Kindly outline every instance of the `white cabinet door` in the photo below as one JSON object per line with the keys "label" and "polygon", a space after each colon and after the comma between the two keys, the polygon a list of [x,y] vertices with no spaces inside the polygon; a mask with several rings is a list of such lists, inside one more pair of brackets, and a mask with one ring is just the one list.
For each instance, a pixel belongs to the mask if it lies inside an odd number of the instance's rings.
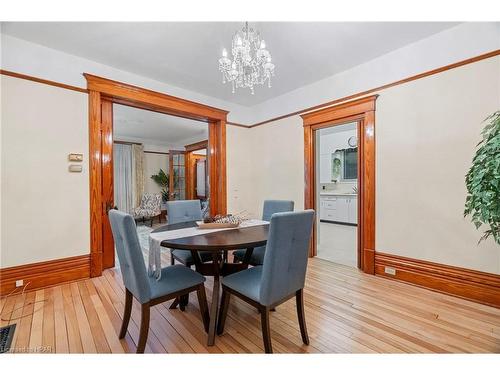
{"label": "white cabinet door", "polygon": [[334,221],[343,222],[348,222],[349,210],[349,197],[339,196],[337,202],[337,220]]}
{"label": "white cabinet door", "polygon": [[348,208],[348,222],[350,223],[357,224],[358,208],[357,201],[357,197],[351,197],[347,199],[349,199]]}
{"label": "white cabinet door", "polygon": [[328,196],[326,197],[320,197],[320,220],[334,221],[336,222],[357,224],[357,216],[358,212],[357,205],[357,197],[345,196]]}
{"label": "white cabinet door", "polygon": [[325,200],[322,198],[320,198],[320,209],[319,207],[320,213],[320,220],[328,220],[326,219],[325,204]]}
{"label": "white cabinet door", "polygon": [[331,181],[331,158],[330,154],[322,154],[319,161],[320,163],[320,183],[330,183]]}

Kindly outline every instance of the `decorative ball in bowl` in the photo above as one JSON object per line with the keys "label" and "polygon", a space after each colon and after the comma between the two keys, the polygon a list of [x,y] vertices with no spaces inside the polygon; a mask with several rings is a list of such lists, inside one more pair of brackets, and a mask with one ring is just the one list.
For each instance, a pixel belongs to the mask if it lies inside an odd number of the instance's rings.
{"label": "decorative ball in bowl", "polygon": [[227,215],[222,215],[210,216],[203,219],[203,221],[197,222],[199,228],[202,229],[226,228],[235,228],[239,226],[245,219],[243,217],[236,215],[229,214]]}

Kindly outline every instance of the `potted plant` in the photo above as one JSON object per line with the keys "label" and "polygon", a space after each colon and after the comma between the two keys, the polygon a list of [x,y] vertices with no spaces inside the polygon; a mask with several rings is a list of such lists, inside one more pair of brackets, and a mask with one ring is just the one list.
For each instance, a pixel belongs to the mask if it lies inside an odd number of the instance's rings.
{"label": "potted plant", "polygon": [[161,189],[162,201],[165,203],[169,198],[169,175],[164,172],[161,168],[158,173],[159,174],[153,175],[151,176],[151,180],[152,179],[159,185]]}
{"label": "potted plant", "polygon": [[480,242],[492,236],[496,243],[500,245],[500,111],[497,111],[486,119],[488,122],[482,132],[482,139],[477,146],[477,150],[472,162],[472,166],[468,172],[465,179],[468,194],[466,200],[464,213],[464,217],[470,215],[472,221],[478,230],[482,225],[488,226],[479,241]]}

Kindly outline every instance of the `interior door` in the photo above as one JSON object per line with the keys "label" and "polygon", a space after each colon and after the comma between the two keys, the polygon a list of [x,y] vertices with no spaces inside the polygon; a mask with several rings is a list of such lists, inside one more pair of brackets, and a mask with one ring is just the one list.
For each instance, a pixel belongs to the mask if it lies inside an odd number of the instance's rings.
{"label": "interior door", "polygon": [[171,150],[169,152],[169,200],[182,200],[186,199],[186,182],[185,151]]}
{"label": "interior door", "polygon": [[101,127],[102,135],[101,139],[102,159],[102,198],[103,206],[102,213],[102,249],[103,253],[102,257],[103,269],[115,267],[115,251],[113,238],[110,224],[108,216],[108,211],[114,207],[113,155],[113,105],[111,101],[101,99]]}

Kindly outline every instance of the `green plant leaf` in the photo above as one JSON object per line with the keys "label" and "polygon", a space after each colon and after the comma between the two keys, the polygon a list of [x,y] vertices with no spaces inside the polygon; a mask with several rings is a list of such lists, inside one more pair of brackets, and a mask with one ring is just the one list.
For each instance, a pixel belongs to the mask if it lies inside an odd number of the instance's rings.
{"label": "green plant leaf", "polygon": [[487,228],[479,240],[480,242],[492,236],[496,243],[500,244],[500,110],[488,116],[485,121],[488,121],[481,133],[483,138],[477,145],[477,149],[472,161],[472,165],[465,177],[465,182],[467,190],[467,194],[465,202],[464,217],[471,215],[471,220],[478,230],[484,224]]}

